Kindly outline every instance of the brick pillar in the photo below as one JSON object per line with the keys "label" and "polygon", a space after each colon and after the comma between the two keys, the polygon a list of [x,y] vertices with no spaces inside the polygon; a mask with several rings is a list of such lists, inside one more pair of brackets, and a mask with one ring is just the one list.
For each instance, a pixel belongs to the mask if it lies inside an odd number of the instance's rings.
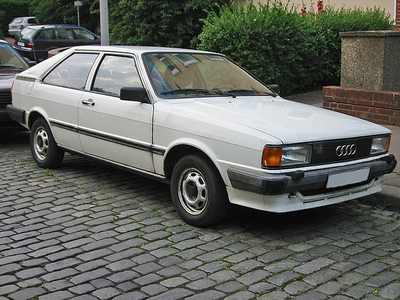
{"label": "brick pillar", "polygon": [[396,0],[396,10],[395,14],[396,20],[396,24],[395,28],[396,30],[400,30],[400,0]]}

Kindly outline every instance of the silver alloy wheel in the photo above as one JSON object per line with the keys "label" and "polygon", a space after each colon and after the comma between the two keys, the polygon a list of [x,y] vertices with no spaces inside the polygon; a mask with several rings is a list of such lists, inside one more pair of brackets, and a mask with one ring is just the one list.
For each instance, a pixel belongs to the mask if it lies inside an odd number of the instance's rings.
{"label": "silver alloy wheel", "polygon": [[35,154],[37,158],[38,159],[42,161],[46,159],[49,149],[49,137],[46,131],[43,127],[40,127],[36,130],[33,141],[34,145],[33,144]]}
{"label": "silver alloy wheel", "polygon": [[198,215],[202,213],[205,209],[208,203],[208,189],[207,184],[202,174],[199,170],[191,168],[182,173],[179,183],[179,188],[178,195],[183,208],[191,215]]}

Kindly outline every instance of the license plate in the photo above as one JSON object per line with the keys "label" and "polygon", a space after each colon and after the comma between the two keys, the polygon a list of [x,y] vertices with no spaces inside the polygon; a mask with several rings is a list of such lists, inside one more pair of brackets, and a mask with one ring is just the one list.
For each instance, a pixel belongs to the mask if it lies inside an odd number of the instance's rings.
{"label": "license plate", "polygon": [[365,168],[367,169],[362,169],[354,171],[344,172],[345,173],[332,174],[328,176],[327,187],[328,188],[333,188],[357,183],[362,182],[367,180],[370,170],[369,168]]}
{"label": "license plate", "polygon": [[19,46],[24,47],[25,45],[25,43],[23,42],[18,42],[18,44]]}

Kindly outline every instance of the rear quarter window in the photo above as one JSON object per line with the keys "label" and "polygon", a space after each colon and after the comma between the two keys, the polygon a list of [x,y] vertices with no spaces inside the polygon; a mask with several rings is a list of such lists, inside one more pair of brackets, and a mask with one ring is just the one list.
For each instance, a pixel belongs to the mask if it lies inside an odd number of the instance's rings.
{"label": "rear quarter window", "polygon": [[88,75],[93,64],[98,54],[84,53],[76,53],[70,56],[56,67],[44,78],[43,82],[49,84],[56,85],[69,88],[78,89],[84,89]]}
{"label": "rear quarter window", "polygon": [[96,37],[91,34],[92,33],[85,31],[87,30],[79,29],[74,29],[77,39],[84,39],[94,41]]}

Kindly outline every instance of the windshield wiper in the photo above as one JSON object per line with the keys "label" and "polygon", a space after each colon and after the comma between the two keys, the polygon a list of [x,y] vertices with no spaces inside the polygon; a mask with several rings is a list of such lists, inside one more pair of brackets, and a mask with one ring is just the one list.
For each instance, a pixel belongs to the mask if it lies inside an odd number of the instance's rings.
{"label": "windshield wiper", "polygon": [[235,97],[241,94],[244,95],[256,95],[254,94],[263,95],[267,95],[271,96],[276,97],[276,94],[272,93],[265,92],[263,91],[259,91],[251,89],[230,89],[226,91],[223,91],[219,89],[214,89],[213,91],[216,93],[223,95],[225,95]]}
{"label": "windshield wiper", "polygon": [[209,90],[205,89],[198,89],[188,88],[186,89],[179,89],[162,92],[161,93],[162,95],[173,94],[180,94],[182,93],[187,94],[194,93],[201,94],[199,93],[208,94],[211,92]]}

